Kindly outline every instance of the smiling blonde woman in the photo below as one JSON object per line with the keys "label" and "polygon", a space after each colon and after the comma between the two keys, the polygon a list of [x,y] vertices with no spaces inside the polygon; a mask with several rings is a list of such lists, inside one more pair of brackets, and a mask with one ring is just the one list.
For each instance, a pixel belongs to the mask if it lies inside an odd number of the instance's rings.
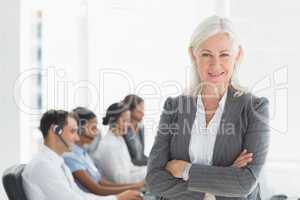
{"label": "smiling blonde woman", "polygon": [[255,200],[260,198],[259,184],[258,180],[263,166],[264,166],[269,146],[269,112],[267,99],[257,97],[252,94],[241,89],[236,80],[236,70],[241,61],[243,51],[230,20],[215,16],[206,19],[197,27],[193,34],[189,48],[189,52],[193,66],[193,76],[190,86],[184,95],[167,99],[161,117],[157,135],[149,159],[146,182],[150,192],[167,199],[202,200],[246,200]]}

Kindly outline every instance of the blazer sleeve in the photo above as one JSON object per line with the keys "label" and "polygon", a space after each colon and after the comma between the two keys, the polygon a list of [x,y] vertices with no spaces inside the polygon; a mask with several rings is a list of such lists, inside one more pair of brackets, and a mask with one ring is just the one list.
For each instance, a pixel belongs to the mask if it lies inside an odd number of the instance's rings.
{"label": "blazer sleeve", "polygon": [[245,197],[251,193],[257,186],[259,176],[265,162],[269,146],[269,141],[270,137],[268,100],[265,98],[256,98],[247,105],[249,105],[247,110],[248,124],[243,140],[243,148],[244,148],[253,153],[253,161],[243,168],[211,166],[206,166],[193,164],[190,170],[188,185],[188,189],[192,191],[207,192],[220,196],[231,197]]}
{"label": "blazer sleeve", "polygon": [[171,124],[173,120],[175,113],[175,99],[168,98],[164,105],[163,111],[161,115],[157,135],[149,157],[148,164],[148,170],[146,178],[146,186],[150,192],[158,196],[163,197],[169,199],[185,199],[194,195],[201,199],[201,193],[188,191],[188,183],[180,179],[175,178],[165,170],[165,166],[170,159],[170,142],[172,135]]}

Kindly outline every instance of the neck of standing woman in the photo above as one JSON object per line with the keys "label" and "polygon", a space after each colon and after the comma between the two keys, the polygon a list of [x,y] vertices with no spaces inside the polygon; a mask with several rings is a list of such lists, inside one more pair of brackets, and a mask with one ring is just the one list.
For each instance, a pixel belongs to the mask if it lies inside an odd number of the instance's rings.
{"label": "neck of standing woman", "polygon": [[218,104],[221,99],[225,93],[228,87],[228,84],[221,84],[219,85],[203,85],[200,90],[201,98],[205,108],[212,109],[210,108],[218,107]]}

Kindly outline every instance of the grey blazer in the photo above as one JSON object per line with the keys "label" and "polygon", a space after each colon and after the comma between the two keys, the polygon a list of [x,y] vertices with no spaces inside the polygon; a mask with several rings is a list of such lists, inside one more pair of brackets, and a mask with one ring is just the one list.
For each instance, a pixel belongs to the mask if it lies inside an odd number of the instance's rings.
{"label": "grey blazer", "polygon": [[[231,85],[228,89],[227,98],[216,140],[213,155],[213,165],[209,166],[193,164],[190,171],[188,182],[173,177],[165,170],[165,166],[168,161],[176,159],[190,162],[189,151],[190,134],[194,122],[196,111],[196,97],[182,95],[175,98],[168,98],[165,103],[163,112],[162,112],[155,142],[150,154],[148,164],[148,170],[146,180],[146,185],[149,191],[154,194],[171,200],[202,200],[204,197],[204,193],[210,193],[215,195],[217,200],[256,200],[260,198],[258,179],[266,158],[269,147],[269,139],[270,137],[268,101],[266,98],[258,98],[248,92],[240,96],[235,95],[236,91]],[[253,153],[253,161],[243,168],[236,168],[231,166],[244,148]]]}

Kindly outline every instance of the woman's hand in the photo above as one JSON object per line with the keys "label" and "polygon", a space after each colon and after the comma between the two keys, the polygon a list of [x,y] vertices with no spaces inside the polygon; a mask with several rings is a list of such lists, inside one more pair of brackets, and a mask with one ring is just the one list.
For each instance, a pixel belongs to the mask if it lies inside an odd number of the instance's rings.
{"label": "woman's hand", "polygon": [[165,169],[172,174],[172,176],[176,177],[177,178],[182,178],[183,173],[188,164],[188,162],[181,160],[173,160],[168,162]]}
{"label": "woman's hand", "polygon": [[145,187],[145,181],[143,180],[137,183],[136,184],[136,188],[140,190],[141,189],[144,187]]}
{"label": "woman's hand", "polygon": [[253,155],[252,153],[248,153],[246,149],[245,148],[234,162],[232,166],[237,168],[241,168],[247,166],[249,162],[250,163],[253,159]]}
{"label": "woman's hand", "polygon": [[142,196],[141,196],[139,191],[132,190],[128,190],[126,191],[121,193],[117,195],[116,196],[118,200],[142,200]]}

